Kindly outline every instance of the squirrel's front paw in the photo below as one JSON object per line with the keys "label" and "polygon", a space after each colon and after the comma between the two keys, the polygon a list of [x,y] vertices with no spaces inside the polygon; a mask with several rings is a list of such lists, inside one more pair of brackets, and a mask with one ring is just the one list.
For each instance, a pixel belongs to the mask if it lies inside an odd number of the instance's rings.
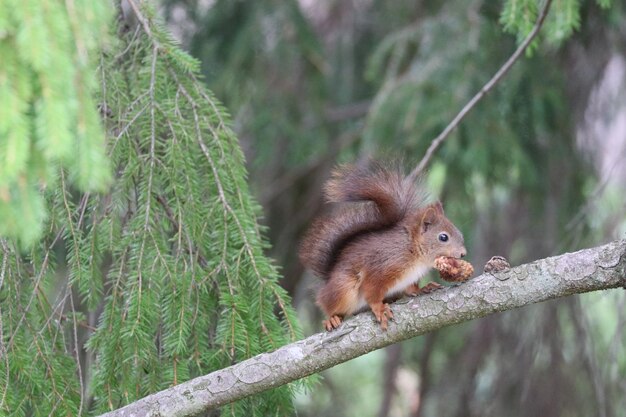
{"label": "squirrel's front paw", "polygon": [[405,290],[405,294],[412,297],[423,294],[428,294],[436,290],[444,288],[441,284],[435,282],[431,282],[421,288],[419,286],[417,283],[412,284]]}
{"label": "squirrel's front paw", "polygon": [[387,326],[388,320],[393,320],[393,313],[389,305],[385,303],[380,303],[371,305],[372,312],[373,312],[377,320],[380,324],[383,330],[387,330]]}

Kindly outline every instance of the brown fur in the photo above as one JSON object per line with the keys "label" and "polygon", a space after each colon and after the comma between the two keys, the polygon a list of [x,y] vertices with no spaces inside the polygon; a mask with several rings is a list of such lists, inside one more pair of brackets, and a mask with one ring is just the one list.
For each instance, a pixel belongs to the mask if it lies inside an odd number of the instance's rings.
{"label": "brown fur", "polygon": [[314,221],[302,241],[299,252],[300,261],[319,277],[325,280],[330,279],[330,273],[344,246],[361,235],[384,230],[394,225],[423,204],[424,196],[415,185],[404,177],[399,169],[386,167],[376,162],[371,162],[367,167],[346,165],[337,168],[325,185],[324,194],[329,203],[354,203],[337,207],[333,212]]}
{"label": "brown fur", "polygon": [[[431,267],[438,256],[461,257],[466,253],[461,233],[445,216],[441,203],[437,202],[427,205],[418,187],[397,169],[373,163],[369,168],[342,166],[335,171],[326,185],[325,194],[330,203],[343,203],[336,211],[315,221],[303,240],[299,254],[304,265],[312,269],[314,273],[326,281],[318,293],[316,302],[329,318],[323,322],[328,331],[338,327],[345,316],[353,314],[365,305],[369,306],[384,330],[394,314],[384,301],[395,294],[406,292],[417,294],[430,291],[437,286],[428,286],[420,289],[416,281]],[[440,241],[438,236],[445,232],[449,238],[447,242]]]}

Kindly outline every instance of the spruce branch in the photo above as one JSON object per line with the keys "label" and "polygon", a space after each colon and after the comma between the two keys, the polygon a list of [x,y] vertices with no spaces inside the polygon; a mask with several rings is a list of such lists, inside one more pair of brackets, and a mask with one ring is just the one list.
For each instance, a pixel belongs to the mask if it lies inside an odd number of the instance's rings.
{"label": "spruce branch", "polygon": [[[0,305],[0,360],[4,362],[5,369],[9,370],[9,360],[7,347],[4,342],[5,338],[4,334],[3,313],[2,305]],[[6,240],[0,237],[0,246],[2,246],[2,266],[0,270],[0,287],[2,289],[7,270],[7,265],[10,252]],[[10,382],[10,373],[6,372],[5,380],[2,389],[2,394],[0,397],[0,409],[2,409],[5,405],[6,398]]]}
{"label": "spruce branch", "polygon": [[494,75],[466,105],[462,109],[437,137],[432,141],[423,157],[418,164],[410,174],[410,178],[416,178],[424,169],[433,157],[434,153],[441,144],[460,123],[473,108],[506,74],[526,50],[538,34],[547,16],[552,0],[546,0],[538,16],[536,23],[524,40],[510,57]]}
{"label": "spruce branch", "polygon": [[[224,229],[228,230],[228,220],[231,219],[243,242],[243,247],[256,278],[261,285],[270,290],[277,303],[289,332],[290,340],[298,340],[298,330],[296,324],[292,322],[288,309],[288,303],[274,285],[270,284],[265,276],[260,270],[257,263],[258,254],[254,249],[255,245],[249,238],[240,215],[241,210],[248,211],[244,202],[244,192],[236,181],[233,185],[233,191],[235,195],[233,201],[238,203],[239,207],[235,207],[226,196],[226,192],[217,163],[209,150],[209,146],[214,146],[219,152],[220,160],[224,159],[228,151],[223,146],[220,140],[220,131],[228,130],[228,123],[222,116],[223,110],[217,107],[216,101],[206,92],[204,86],[192,72],[186,73],[184,79],[180,77],[176,70],[176,66],[165,58],[163,62],[168,74],[176,84],[177,91],[177,110],[183,118],[178,107],[178,100],[187,101],[183,105],[186,109],[191,110],[194,133],[189,135],[195,139],[210,168],[217,190],[218,198],[224,213]],[[154,87],[155,62],[159,54],[164,56],[168,55],[168,50],[158,38],[157,33],[149,16],[144,13],[141,2],[134,0],[127,0],[143,31],[151,44],[153,54],[150,90],[150,97],[152,102]],[[215,124],[199,111],[207,106],[218,120]],[[234,286],[227,273],[227,282],[231,296],[235,296]],[[231,325],[233,345],[229,348],[234,355],[234,320]],[[228,176],[235,177],[231,167],[226,165],[225,169]],[[259,319],[262,331],[268,335],[261,315]],[[261,238],[257,223],[253,224],[256,237]],[[154,107],[151,107],[151,124],[154,120]],[[225,232],[223,253],[225,254],[227,245]],[[205,135],[205,128],[210,135]]]}
{"label": "spruce branch", "polygon": [[196,415],[246,397],[321,371],[376,349],[444,327],[539,302],[580,293],[622,287],[626,288],[626,240],[619,240],[606,245],[548,258],[519,266],[503,272],[481,275],[463,284],[410,299],[404,299],[392,305],[394,320],[386,332],[382,331],[370,313],[363,313],[349,319],[338,329],[329,333],[319,333],[271,352],[261,354],[239,363],[151,395],[100,417],[153,416],[184,417]]}
{"label": "spruce branch", "polygon": [[[13,347],[13,342],[26,318],[27,315],[30,310],[32,304],[36,297],[41,296],[40,287],[49,265],[51,251],[56,243],[61,237],[64,231],[63,227],[56,235],[51,244],[47,248],[45,254],[41,263],[39,272],[36,277],[32,292],[29,297],[29,300],[26,306],[23,310],[17,325],[8,340],[6,350],[8,353]],[[16,250],[14,249],[11,254],[11,255],[15,256]],[[8,256],[5,252],[5,258],[8,259]]]}

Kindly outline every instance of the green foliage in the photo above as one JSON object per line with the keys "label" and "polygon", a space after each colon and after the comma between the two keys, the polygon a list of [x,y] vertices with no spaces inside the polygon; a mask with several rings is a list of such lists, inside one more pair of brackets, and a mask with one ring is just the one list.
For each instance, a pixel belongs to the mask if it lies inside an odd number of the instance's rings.
{"label": "green foliage", "polygon": [[[148,6],[142,4],[138,24],[120,27],[116,46],[103,52],[99,67],[103,121],[109,136],[107,151],[116,177],[108,194],[84,193],[72,179],[81,170],[70,165],[49,167],[57,182],[45,189],[48,218],[44,239],[22,255],[15,244],[4,240],[0,285],[1,348],[0,377],[0,414],[37,416],[60,415],[95,415],[121,406],[156,391],[278,347],[302,336],[288,294],[277,284],[278,272],[263,252],[268,246],[256,221],[261,211],[248,190],[243,156],[226,111],[197,78],[198,62],[181,50]],[[289,385],[224,408],[222,415],[282,415],[290,413],[293,386]],[[80,164],[95,165],[96,159],[85,159],[79,146]]]}
{"label": "green foliage", "polygon": [[67,169],[72,182],[85,191],[103,191],[110,182],[110,173],[104,145],[104,135],[93,94],[97,86],[94,61],[95,51],[103,43],[111,18],[111,10],[107,2],[80,0],[70,2],[34,0],[21,1],[7,0],[0,3],[0,119],[0,235],[20,240],[27,247],[41,237],[47,213],[42,192],[47,187],[57,187],[59,168]]}
{"label": "green foliage", "polygon": [[[582,5],[580,0],[554,0],[551,5],[543,30],[545,38],[551,43],[557,45],[570,38],[573,33],[580,28],[581,20],[580,14]],[[505,0],[500,17],[500,22],[506,32],[516,35],[519,44],[530,33],[537,20],[539,11],[546,1],[532,0]],[[601,8],[608,9],[611,5],[611,0],[596,0],[596,2]],[[538,45],[536,41],[530,46],[530,52]]]}
{"label": "green foliage", "polygon": [[504,2],[500,18],[500,22],[503,26],[504,30],[510,33],[516,34],[518,38],[518,42],[521,42],[531,31],[536,22],[538,14],[538,0],[509,0]]}
{"label": "green foliage", "polygon": [[[373,2],[217,1],[205,16],[194,22],[200,29],[189,42],[192,52],[202,60],[202,69],[210,86],[229,106],[250,156],[253,184],[263,198],[277,258],[282,262],[286,282],[300,298],[299,309],[310,316],[310,332],[320,330],[309,287],[296,260],[295,244],[320,208],[322,183],[336,161],[354,161],[373,154],[405,157],[408,166],[417,164],[432,141],[502,65],[532,29],[545,2],[536,0],[417,2],[413,1]],[[436,153],[429,167],[428,181],[435,195],[442,198],[448,214],[463,231],[476,267],[493,254],[504,254],[515,264],[606,240],[585,207],[598,178],[576,141],[584,100],[594,81],[579,82],[579,66],[598,76],[602,73],[601,45],[619,49],[623,16],[618,1],[610,11],[599,10],[610,2],[591,0],[554,0],[531,53],[522,57],[500,83],[471,112]],[[562,387],[561,414],[597,414],[587,373],[579,364],[581,338],[554,320],[554,313],[552,308],[531,307],[537,312],[531,319],[516,313],[438,332],[426,348],[421,340],[407,342],[402,370],[425,384],[424,391],[404,393],[425,403],[420,415],[549,415],[551,408],[528,408],[528,397],[549,400],[559,382],[578,381],[578,390]],[[367,393],[384,391],[380,376],[386,373],[370,360],[369,373],[378,376],[372,388],[366,376],[355,375],[350,385],[331,371],[325,384],[303,401],[298,415],[348,415],[377,406]],[[620,378],[610,377],[598,384],[617,405],[624,401],[614,389]],[[556,352],[569,349],[576,350],[565,361],[538,355],[537,350]],[[296,2],[306,18],[304,22],[287,12]],[[612,21],[616,43],[611,47],[604,37]],[[343,399],[365,394],[366,400],[357,404]],[[566,224],[574,218],[581,219],[574,230]],[[303,42],[305,35],[313,33],[313,42]],[[522,360],[509,362],[511,351]],[[322,45],[312,54],[308,44]],[[167,0],[171,7],[182,2]],[[402,393],[404,380],[396,387]]]}
{"label": "green foliage", "polygon": [[[319,100],[328,93],[340,95],[341,91],[328,92],[322,77],[326,65],[322,57],[322,46],[302,12],[297,1],[289,0],[278,3],[273,0],[243,1],[218,0],[201,24],[196,43],[193,39],[190,46],[193,54],[201,59],[203,72],[212,91],[224,99],[229,108],[255,108],[253,124],[242,126],[245,130],[238,132],[242,138],[255,137],[255,146],[251,150],[254,164],[261,168],[269,161],[279,158],[286,163],[285,168],[297,166],[305,161],[310,155],[326,152],[331,138],[329,134],[316,129],[302,129],[302,126],[316,126],[323,122],[324,115]],[[256,74],[272,74],[273,83],[256,83]],[[294,67],[302,81],[302,85],[292,82]],[[294,141],[293,138],[303,134],[303,130],[308,134],[305,140]],[[298,124],[293,124],[293,118],[300,118]],[[267,175],[261,175],[256,181],[262,181]],[[248,92],[253,89],[257,92],[251,96]],[[272,40],[266,43],[265,35]],[[282,152],[274,152],[278,147]]]}
{"label": "green foliage", "polygon": [[581,5],[579,0],[560,0],[550,16],[546,26],[547,36],[548,40],[555,43],[559,43],[568,38],[572,35],[572,33],[580,28],[580,9]]}
{"label": "green foliage", "polygon": [[[268,217],[281,257],[294,262],[297,237],[317,208],[319,181],[337,159],[354,159],[371,152],[389,152],[417,162],[430,141],[515,49],[515,39],[502,33],[503,27],[520,41],[531,29],[542,3],[524,0],[429,3],[409,1],[363,3],[338,1],[328,12],[328,21],[315,24],[326,13],[300,10],[307,1],[214,1],[191,46],[203,65],[181,50],[149,6],[142,5],[140,18],[122,21],[115,44],[101,54],[95,82],[91,54],[102,37],[102,23],[111,15],[106,2],[10,2],[0,3],[0,173],[0,216],[7,233],[33,245],[24,253],[16,241],[0,240],[0,413],[19,416],[95,415],[197,375],[206,373],[302,337],[288,294],[279,284],[276,268],[263,252],[269,247],[257,222],[261,212],[248,188],[242,153],[225,110],[198,80],[201,69],[212,90],[235,111],[236,126],[252,158],[253,181],[268,196]],[[516,262],[586,243],[587,223],[568,235],[566,226],[596,182],[574,144],[573,113],[561,77],[565,71],[557,53],[558,43],[586,28],[579,0],[554,1],[542,34],[551,44],[518,63],[504,81],[476,108],[436,154],[428,181],[445,200],[447,212],[464,231],[469,245],[492,240]],[[501,388],[517,392],[526,373],[495,371],[492,364],[518,364],[507,360],[514,351],[537,380],[527,390],[549,385],[553,364],[570,380],[585,380],[584,371],[566,362],[536,361],[532,346],[557,352],[561,346],[545,335],[556,334],[553,317],[539,310],[531,321],[512,316],[489,325],[502,333],[502,349],[485,352],[485,365],[472,361],[482,372],[480,390]],[[469,325],[464,329],[449,329],[434,346],[431,389],[437,394],[466,375],[462,362],[466,340],[491,334]],[[288,415],[291,411],[292,385],[223,407],[223,415]],[[106,195],[84,191],[101,190],[109,172],[104,165],[96,101],[108,136],[106,155],[115,178]],[[458,406],[469,395],[428,395],[431,412]],[[509,412],[513,394],[490,393],[490,409]],[[581,339],[562,325],[571,360]],[[338,384],[331,389],[335,397],[352,398],[355,384]],[[573,397],[566,409],[593,413],[593,404]],[[420,341],[406,349],[421,354],[428,348]],[[335,415],[352,405],[333,401]],[[286,282],[297,273],[284,261]],[[326,404],[313,400],[315,410],[327,411]],[[592,392],[585,381],[578,383],[582,393]],[[615,361],[617,371],[624,369],[623,358]],[[610,321],[603,326],[614,329],[620,322]],[[606,397],[619,400],[617,388]],[[23,21],[37,17],[35,28]],[[98,101],[90,94],[99,88]]]}

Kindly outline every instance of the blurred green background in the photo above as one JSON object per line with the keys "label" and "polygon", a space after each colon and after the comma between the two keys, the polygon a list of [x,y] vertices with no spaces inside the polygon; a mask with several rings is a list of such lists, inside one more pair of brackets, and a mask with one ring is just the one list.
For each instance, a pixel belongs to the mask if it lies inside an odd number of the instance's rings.
{"label": "blurred green background", "polygon": [[[450,0],[445,2],[406,0],[128,0],[109,2],[48,0],[2,0],[0,8],[0,416],[98,415],[153,393],[321,331],[321,314],[313,302],[317,281],[298,263],[296,251],[304,231],[323,207],[321,188],[335,164],[369,158],[402,159],[408,171],[417,165],[432,141],[512,54],[532,28],[544,0]],[[503,80],[475,107],[436,152],[423,181],[434,198],[442,199],[448,217],[464,232],[470,259],[478,273],[492,255],[503,255],[516,265],[626,237],[626,6],[623,0],[554,0],[541,34]],[[206,415],[257,416],[575,416],[626,417],[626,292],[614,290],[555,300],[444,329],[368,354],[324,372],[321,379],[310,378],[237,401]]]}
{"label": "blurred green background", "polygon": [[[171,29],[190,53],[201,60],[206,83],[233,115],[234,126],[246,155],[253,191],[263,206],[272,246],[270,253],[283,270],[282,286],[291,294],[307,334],[321,331],[320,314],[312,302],[316,283],[297,261],[296,250],[301,234],[322,207],[321,186],[335,163],[373,157],[402,158],[409,170],[417,164],[430,143],[511,54],[533,24],[537,2],[507,2],[507,7],[526,7],[526,20],[508,21],[502,2],[471,0],[441,2],[406,0],[385,1],[297,0],[163,0],[161,9]],[[470,260],[479,272],[491,255],[505,255],[514,265],[626,236],[626,10],[623,2],[577,1],[556,1],[538,41],[494,90],[473,110],[437,152],[426,174],[430,192],[443,201],[447,215],[464,231]],[[613,291],[572,297],[529,307],[431,333],[333,368],[313,390],[296,398],[299,416],[626,416],[625,293]]]}

